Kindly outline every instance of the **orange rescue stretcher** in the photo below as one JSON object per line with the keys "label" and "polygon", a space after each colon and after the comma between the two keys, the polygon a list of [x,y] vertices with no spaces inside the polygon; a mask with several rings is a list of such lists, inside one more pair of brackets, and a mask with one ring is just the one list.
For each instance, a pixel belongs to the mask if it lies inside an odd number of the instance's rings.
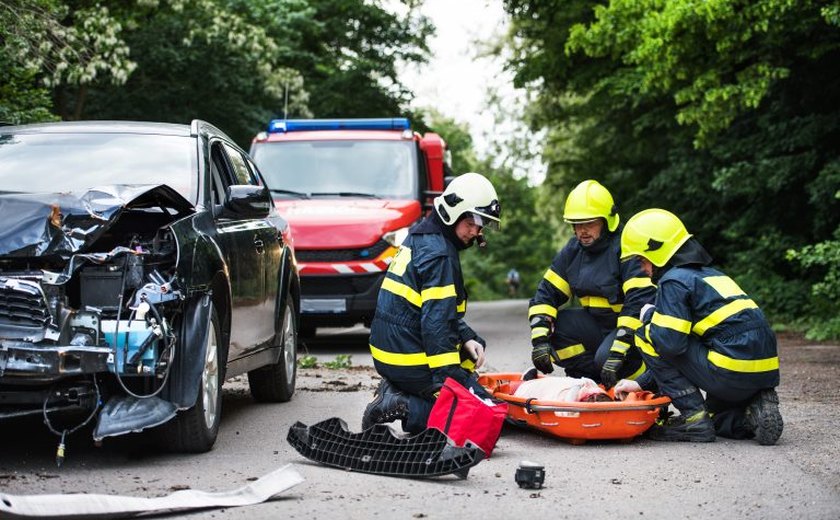
{"label": "orange rescue stretcher", "polygon": [[[617,440],[628,442],[643,433],[654,424],[662,408],[667,408],[671,401],[668,397],[657,397],[650,392],[632,392],[624,401],[602,402],[568,402],[546,401],[513,396],[517,388],[522,382],[521,375],[514,373],[488,373],[479,376],[479,383],[490,391],[494,397],[509,403],[507,417],[509,422],[548,433],[572,444],[582,444],[589,440]],[[614,398],[612,389],[607,393]]]}

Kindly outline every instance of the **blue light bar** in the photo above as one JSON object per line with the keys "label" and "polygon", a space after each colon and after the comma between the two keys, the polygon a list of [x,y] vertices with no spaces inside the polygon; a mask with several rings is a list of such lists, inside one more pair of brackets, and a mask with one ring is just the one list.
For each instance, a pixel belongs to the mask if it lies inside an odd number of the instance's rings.
{"label": "blue light bar", "polygon": [[268,127],[268,133],[281,133],[299,131],[334,130],[405,130],[411,128],[408,118],[370,118],[368,119],[306,119],[288,120],[276,119],[271,121]]}

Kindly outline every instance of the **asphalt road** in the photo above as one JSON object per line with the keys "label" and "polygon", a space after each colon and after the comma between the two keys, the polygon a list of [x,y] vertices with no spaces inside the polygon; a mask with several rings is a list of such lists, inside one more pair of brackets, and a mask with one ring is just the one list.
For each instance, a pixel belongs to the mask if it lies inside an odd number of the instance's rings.
{"label": "asphalt road", "polygon": [[[213,452],[192,456],[163,454],[141,434],[106,441],[102,447],[93,447],[88,430],[69,438],[66,463],[59,469],[53,461],[57,439],[46,432],[40,420],[6,421],[0,427],[0,494],[105,493],[145,497],[162,496],[183,488],[219,491],[234,489],[291,461],[307,480],[276,500],[255,506],[202,511],[183,516],[196,519],[353,518],[519,518],[532,514],[553,518],[795,518],[840,519],[840,398],[836,394],[840,363],[840,347],[784,340],[781,352],[783,383],[779,390],[786,429],[777,447],[762,447],[753,442],[721,439],[712,444],[669,444],[637,439],[630,443],[596,442],[575,446],[541,434],[506,425],[493,456],[472,469],[466,481],[449,478],[420,481],[369,475],[319,466],[298,455],[284,439],[294,421],[311,424],[330,417],[342,417],[354,432],[359,428],[361,414],[377,382],[367,351],[366,329],[324,330],[306,348],[322,362],[335,359],[336,354],[351,354],[352,369],[301,369],[296,394],[290,403],[271,405],[254,404],[242,379],[226,385],[221,433]],[[467,320],[488,342],[488,371],[517,372],[529,367],[525,300],[471,304]],[[546,465],[545,487],[540,490],[519,489],[513,479],[519,462],[526,459]]]}

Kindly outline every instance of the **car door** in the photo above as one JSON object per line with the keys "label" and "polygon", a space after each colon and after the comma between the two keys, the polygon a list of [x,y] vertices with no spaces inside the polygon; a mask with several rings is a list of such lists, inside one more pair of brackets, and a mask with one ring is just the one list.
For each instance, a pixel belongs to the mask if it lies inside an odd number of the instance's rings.
{"label": "car door", "polygon": [[[229,359],[240,358],[272,339],[274,331],[273,315],[267,315],[266,305],[264,229],[269,226],[265,219],[254,219],[240,216],[230,211],[216,211],[214,218],[220,244],[229,268],[232,302]],[[253,183],[242,157],[236,149],[221,141],[211,143],[211,174],[213,178],[213,197],[225,202],[228,188],[233,185]]]}
{"label": "car door", "polygon": [[[264,243],[264,253],[263,253],[266,295],[265,300],[265,304],[268,308],[264,311],[273,315],[275,311],[275,306],[278,301],[278,292],[280,289],[280,272],[283,250],[283,238],[280,233],[280,231],[273,223],[268,226],[260,228],[260,233]],[[245,154],[244,159],[251,172],[252,177],[261,185],[263,185],[258,168],[249,157]]]}

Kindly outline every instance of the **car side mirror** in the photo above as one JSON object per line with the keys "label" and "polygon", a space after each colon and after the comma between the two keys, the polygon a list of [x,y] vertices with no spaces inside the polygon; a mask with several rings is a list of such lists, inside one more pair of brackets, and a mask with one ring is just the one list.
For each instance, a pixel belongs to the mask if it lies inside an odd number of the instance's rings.
{"label": "car side mirror", "polygon": [[273,202],[266,187],[262,186],[248,185],[232,185],[227,188],[227,195],[224,207],[224,216],[231,216],[253,218],[262,218],[268,216]]}

